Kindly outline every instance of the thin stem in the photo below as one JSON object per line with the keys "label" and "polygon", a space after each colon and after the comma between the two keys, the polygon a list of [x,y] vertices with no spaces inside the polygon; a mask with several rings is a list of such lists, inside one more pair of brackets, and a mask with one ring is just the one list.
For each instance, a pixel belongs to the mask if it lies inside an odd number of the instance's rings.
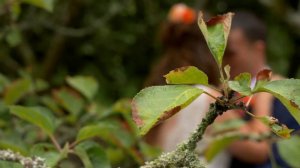
{"label": "thin stem", "polygon": [[223,73],[222,66],[219,66],[219,70],[221,79],[221,83],[223,84],[224,95],[227,99],[229,95],[228,90],[228,82],[225,78]]}
{"label": "thin stem", "polygon": [[221,89],[220,89],[216,87],[211,85],[207,85],[208,88],[209,86],[209,88],[214,90],[220,93],[221,93]]}
{"label": "thin stem", "polygon": [[216,97],[209,93],[205,91],[202,93],[206,94],[216,100],[220,102],[224,102],[222,100],[217,97]]}
{"label": "thin stem", "polygon": [[256,118],[258,117],[248,111],[246,109],[245,111],[246,113],[252,117]]}
{"label": "thin stem", "polygon": [[60,152],[62,151],[62,148],[61,147],[54,136],[52,135],[50,135],[50,138],[57,150]]}
{"label": "thin stem", "polygon": [[69,148],[71,149],[75,147],[78,143],[78,141],[74,141],[74,142],[70,144]]}
{"label": "thin stem", "polygon": [[238,97],[236,99],[232,99],[230,102],[230,103],[234,103],[239,100],[246,97],[247,96],[242,96]]}

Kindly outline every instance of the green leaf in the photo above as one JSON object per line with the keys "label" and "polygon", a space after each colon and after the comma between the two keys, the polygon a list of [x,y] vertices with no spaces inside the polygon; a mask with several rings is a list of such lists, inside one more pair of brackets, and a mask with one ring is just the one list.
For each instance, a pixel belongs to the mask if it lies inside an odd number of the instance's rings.
{"label": "green leaf", "polygon": [[141,136],[142,135],[146,134],[149,130],[159,122],[164,120],[170,117],[175,114],[188,105],[201,94],[203,93],[203,90],[191,86],[181,85],[171,85],[167,86],[155,86],[144,89],[137,94],[133,99],[132,104],[132,112],[133,118],[139,128]]}
{"label": "green leaf", "polygon": [[252,94],[250,84],[251,86],[251,74],[247,73],[243,73],[239,74],[239,75],[235,77],[234,81],[230,81],[228,82],[229,86],[232,90],[236,91],[242,95],[243,95],[247,96]]}
{"label": "green leaf", "polygon": [[224,53],[227,43],[228,36],[231,26],[231,22],[233,14],[234,13],[229,13],[222,15],[217,16],[206,22],[203,19],[203,15],[201,11],[198,19],[198,23],[199,27],[202,32],[210,50],[220,68],[222,65],[222,61]]}
{"label": "green leaf", "polygon": [[6,137],[5,138],[1,138],[0,143],[0,149],[9,149],[15,152],[17,152],[23,155],[27,155],[28,154],[27,152],[27,148],[26,150],[25,144],[20,144],[19,139],[15,137],[14,138],[10,138]]}
{"label": "green leaf", "polygon": [[49,85],[45,80],[41,79],[36,79],[34,82],[34,90],[37,92],[45,91],[45,90],[49,89],[50,86]]}
{"label": "green leaf", "polygon": [[40,98],[41,102],[48,108],[52,111],[58,114],[62,115],[63,113],[62,109],[60,109],[60,108],[57,103],[56,103],[52,97],[48,96],[43,96],[41,97]]}
{"label": "green leaf", "polygon": [[33,107],[15,106],[10,106],[9,108],[11,113],[17,116],[22,119],[27,121],[39,127],[49,135],[52,135],[55,129],[55,125],[54,123],[55,119],[51,112],[47,109],[43,107]]}
{"label": "green leaf", "polygon": [[103,121],[103,122],[93,125],[89,125],[82,128],[80,130],[78,134],[76,139],[76,143],[95,137],[98,137],[107,142],[115,145],[120,147],[124,147],[128,148],[133,145],[133,137],[123,128],[122,127],[119,122],[115,121]]}
{"label": "green leaf", "polygon": [[233,133],[228,133],[224,135],[216,137],[209,145],[207,149],[205,151],[204,155],[206,159],[208,162],[212,161],[215,156],[218,156],[216,155],[227,147],[233,142],[242,138],[245,135],[235,132],[231,132]]}
{"label": "green leaf", "polygon": [[19,1],[13,1],[11,4],[11,10],[10,8],[12,16],[12,17],[15,21],[19,18],[21,11],[21,5]]}
{"label": "green leaf", "polygon": [[[6,34],[6,39],[7,43],[11,46],[9,47],[15,47],[21,43],[22,41],[22,37],[21,33],[19,29],[15,27],[12,27],[9,31],[7,35]],[[14,6],[14,9],[17,10],[16,7],[18,6]],[[15,10],[14,12],[16,12]]]}
{"label": "green leaf", "polygon": [[143,155],[143,156],[147,157],[144,159],[148,160],[152,160],[160,155],[162,151],[161,150],[160,148],[150,145],[145,142],[141,141],[139,144],[139,147],[140,151]]}
{"label": "green leaf", "polygon": [[4,102],[6,105],[10,105],[14,104],[22,98],[26,94],[31,91],[31,81],[28,79],[20,79],[11,84],[7,89],[4,94]]}
{"label": "green leaf", "polygon": [[77,90],[88,99],[90,100],[94,97],[98,90],[98,83],[95,78],[88,76],[77,76],[73,77],[68,77],[67,80],[68,84]]}
{"label": "green leaf", "polygon": [[24,0],[21,2],[27,3],[31,5],[35,5],[34,6],[42,8],[50,12],[54,11],[53,10],[54,2],[54,0]]}
{"label": "green leaf", "polygon": [[188,67],[184,67],[178,68],[169,72],[168,74],[164,76],[166,78],[166,82],[169,84],[197,84],[208,85],[208,78],[206,74],[197,68],[193,66],[186,66]]}
{"label": "green leaf", "polygon": [[77,95],[74,91],[64,88],[57,90],[53,92],[56,102],[60,105],[66,110],[72,114],[73,116],[77,117],[79,113],[83,110],[84,104],[83,100],[82,99],[78,93]]}
{"label": "green leaf", "polygon": [[0,72],[0,91],[1,93],[4,89],[5,88],[9,85],[10,82],[7,77],[6,77],[2,74]]}
{"label": "green leaf", "polygon": [[283,159],[285,161],[292,167],[299,167],[300,163],[300,158],[299,160],[300,152],[300,137],[298,136],[293,136],[289,139],[287,139],[279,141],[276,145],[278,146],[279,153],[280,155]]}
{"label": "green leaf", "polygon": [[63,159],[64,158],[60,153],[56,151],[56,149],[52,144],[48,143],[39,143],[32,146],[32,148],[30,150],[31,156],[38,156],[44,158],[45,158],[45,163],[46,161],[47,166],[51,167],[55,167],[59,161]]}
{"label": "green leaf", "polygon": [[287,108],[292,115],[296,120],[299,124],[300,122],[300,79],[286,79],[282,80],[272,81],[261,85],[255,89],[255,92],[268,92],[270,93],[281,101]]}
{"label": "green leaf", "polygon": [[109,168],[111,167],[109,161],[103,148],[99,145],[93,142],[87,141],[76,146],[75,151],[75,152],[81,159],[83,163],[85,168]]}
{"label": "green leaf", "polygon": [[25,168],[19,163],[17,163],[8,161],[4,161],[0,160],[0,167],[3,168]]}

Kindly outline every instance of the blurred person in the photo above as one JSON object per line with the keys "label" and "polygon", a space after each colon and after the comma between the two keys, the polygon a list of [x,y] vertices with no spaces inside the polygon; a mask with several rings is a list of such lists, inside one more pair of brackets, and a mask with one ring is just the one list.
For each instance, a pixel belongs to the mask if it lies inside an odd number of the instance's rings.
{"label": "blurred person", "polygon": [[[233,78],[237,75],[243,72],[249,72],[253,78],[251,86],[254,87],[255,81],[255,77],[258,72],[264,69],[269,69],[266,62],[266,28],[263,22],[250,12],[237,12],[233,18],[232,28],[228,38],[228,45],[224,57],[224,65],[229,64],[231,67],[231,77]],[[269,160],[269,153],[272,152],[276,160],[277,164],[283,167],[289,167],[279,156],[275,144],[270,148],[269,143],[265,141],[261,142],[248,141],[238,141],[231,144],[228,150],[233,157],[231,164],[231,168],[268,168],[272,166]],[[282,123],[293,129],[299,129],[299,125],[279,100],[274,98],[270,93],[259,93],[254,95],[250,105],[251,111],[254,114],[258,116],[273,116],[278,119]],[[231,112],[227,112],[217,118],[216,122],[222,122],[229,119],[237,118],[241,118],[247,121],[246,125],[240,128],[240,131],[246,133],[265,133],[270,131],[269,128],[260,121],[252,118],[247,117],[247,115],[238,111],[233,111]],[[272,75],[271,80],[275,80],[282,79],[281,75]]]}
{"label": "blurred person", "polygon": [[[202,34],[197,24],[196,11],[183,4],[176,4],[171,9],[168,16],[168,20],[163,26],[161,34],[161,40],[164,48],[163,49],[164,52],[162,57],[159,61],[153,68],[146,82],[146,86],[161,85],[165,85],[165,79],[162,77],[170,71],[181,67],[190,65],[195,66],[206,73],[208,75],[210,84],[217,86],[219,81],[217,65],[212,56],[209,50]],[[147,141],[151,144],[160,147],[164,152],[168,152],[174,150],[178,144],[188,139],[189,135],[197,128],[197,126],[205,115],[209,108],[210,103],[214,102],[215,100],[205,94],[203,94],[199,97],[187,107],[182,110],[161,124],[152,129],[146,136]],[[226,168],[230,161],[226,154],[220,154],[209,167],[212,168]],[[219,96],[213,90],[203,86],[197,86],[214,95]]]}

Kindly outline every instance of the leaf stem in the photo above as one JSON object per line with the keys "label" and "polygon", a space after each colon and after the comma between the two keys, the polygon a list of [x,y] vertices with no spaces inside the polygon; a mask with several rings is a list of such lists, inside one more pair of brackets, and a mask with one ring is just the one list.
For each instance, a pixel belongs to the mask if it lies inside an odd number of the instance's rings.
{"label": "leaf stem", "polygon": [[228,86],[228,80],[226,80],[223,73],[222,66],[219,66],[219,70],[221,79],[221,83],[223,84],[223,86],[224,95],[227,99],[229,95]]}
{"label": "leaf stem", "polygon": [[55,135],[50,135],[50,138],[52,142],[58,151],[61,152],[62,150],[61,146],[59,144],[54,136]]}
{"label": "leaf stem", "polygon": [[245,112],[249,115],[254,118],[256,118],[258,117],[248,111],[246,109]]}
{"label": "leaf stem", "polygon": [[217,97],[216,97],[209,93],[205,91],[202,93],[206,94],[216,100],[220,102],[224,102],[222,100]]}
{"label": "leaf stem", "polygon": [[239,97],[238,97],[234,99],[231,100],[230,103],[234,103],[239,100],[246,97],[247,96],[241,96]]}
{"label": "leaf stem", "polygon": [[214,90],[220,93],[221,93],[221,89],[220,89],[216,87],[211,85],[207,85],[208,88],[209,86],[209,88]]}
{"label": "leaf stem", "polygon": [[75,147],[79,142],[80,141],[74,141],[74,142],[70,144],[69,148],[71,149]]}

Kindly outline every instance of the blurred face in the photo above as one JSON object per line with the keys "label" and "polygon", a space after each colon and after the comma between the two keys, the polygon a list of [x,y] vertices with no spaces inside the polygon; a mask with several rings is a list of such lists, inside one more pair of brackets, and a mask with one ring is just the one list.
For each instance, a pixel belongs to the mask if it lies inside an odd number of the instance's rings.
{"label": "blurred face", "polygon": [[242,30],[237,28],[236,29],[232,29],[229,35],[228,40],[227,48],[224,57],[224,65],[229,64],[231,67],[231,76],[232,78],[239,74],[243,72],[247,72],[251,73],[257,70],[254,69],[258,67],[257,66],[256,64],[262,62],[258,60],[261,54],[261,53],[254,42],[250,42],[245,36]]}

